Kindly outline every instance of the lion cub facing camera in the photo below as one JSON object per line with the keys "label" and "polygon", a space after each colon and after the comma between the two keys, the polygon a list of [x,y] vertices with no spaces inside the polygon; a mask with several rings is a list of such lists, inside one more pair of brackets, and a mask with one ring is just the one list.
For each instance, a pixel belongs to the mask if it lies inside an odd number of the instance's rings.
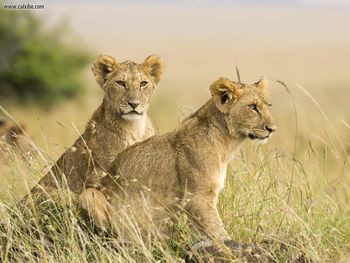
{"label": "lion cub facing camera", "polygon": [[[177,209],[184,209],[192,218],[201,233],[214,239],[230,239],[221,221],[216,207],[220,191],[224,187],[227,165],[246,138],[265,142],[276,129],[264,92],[267,81],[261,80],[251,86],[231,81],[225,78],[220,78],[211,85],[210,89],[212,97],[208,102],[197,111],[185,119],[179,127],[172,132],[159,136],[154,136],[142,142],[137,143],[120,153],[113,163],[108,175],[101,180],[102,187],[98,189],[89,188],[80,195],[80,204],[89,214],[92,219],[103,229],[119,233],[124,231],[120,218],[132,208],[136,210],[136,217],[141,218],[146,205],[148,213],[145,218],[151,215],[153,224],[160,230],[165,232],[165,219],[171,217]],[[147,229],[147,225],[140,224],[142,229]]]}
{"label": "lion cub facing camera", "polygon": [[72,147],[66,150],[58,160],[49,173],[40,180],[37,186],[32,189],[32,194],[55,187],[62,184],[66,184],[71,191],[75,193],[80,194],[86,186],[94,186],[99,184],[99,179],[105,175],[105,171],[111,164],[118,153],[136,142],[146,139],[154,134],[154,130],[147,113],[151,98],[157,85],[161,79],[163,74],[164,68],[163,62],[160,57],[156,55],[152,55],[146,58],[143,63],[139,64],[131,61],[125,61],[119,64],[114,57],[102,55],[97,58],[94,64],[92,70],[98,83],[104,91],[105,94],[101,106],[95,111],[84,132],[75,142]]}

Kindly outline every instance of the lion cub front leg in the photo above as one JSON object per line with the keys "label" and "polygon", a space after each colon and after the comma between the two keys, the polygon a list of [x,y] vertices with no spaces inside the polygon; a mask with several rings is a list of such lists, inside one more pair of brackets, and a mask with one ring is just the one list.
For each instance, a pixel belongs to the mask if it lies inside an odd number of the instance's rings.
{"label": "lion cub front leg", "polygon": [[223,224],[220,218],[218,211],[216,207],[216,200],[215,196],[211,196],[206,194],[202,194],[196,193],[198,194],[193,194],[193,196],[188,203],[186,207],[187,212],[192,216],[195,221],[200,227],[202,232],[207,236],[216,240],[223,240],[230,239],[230,237],[224,228]]}
{"label": "lion cub front leg", "polygon": [[101,187],[101,183],[100,182],[102,178],[106,176],[107,173],[106,173],[104,169],[97,167],[96,167],[90,172],[89,173],[89,177],[88,175],[85,184],[85,189],[94,188],[94,189],[98,189]]}
{"label": "lion cub front leg", "polygon": [[82,192],[79,197],[79,207],[83,213],[87,213],[88,217],[99,227],[106,232],[113,229],[113,224],[112,220],[114,211],[112,207],[108,201],[105,195],[100,191],[96,189],[92,188],[88,188]]}

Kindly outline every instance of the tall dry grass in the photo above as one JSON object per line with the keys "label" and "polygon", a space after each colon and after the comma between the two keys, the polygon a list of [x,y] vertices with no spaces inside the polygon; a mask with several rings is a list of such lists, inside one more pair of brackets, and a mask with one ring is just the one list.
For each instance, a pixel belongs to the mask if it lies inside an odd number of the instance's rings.
{"label": "tall dry grass", "polygon": [[[233,239],[245,243],[256,243],[263,244],[278,262],[301,260],[308,262],[350,262],[350,203],[349,122],[345,118],[340,122],[335,118],[336,106],[323,105],[308,91],[300,85],[282,87],[280,95],[276,97],[272,94],[273,111],[279,130],[268,144],[260,146],[247,141],[230,165],[225,187],[220,197],[218,207],[225,226]],[[176,235],[168,242],[161,241],[156,235],[142,236],[132,219],[128,223],[134,234],[131,243],[126,244],[110,237],[81,219],[72,201],[73,197],[64,195],[56,202],[44,202],[35,210],[26,209],[15,204],[14,200],[21,196],[41,177],[64,148],[56,145],[50,130],[54,130],[64,138],[66,147],[78,135],[68,119],[60,119],[59,111],[41,116],[35,137],[41,146],[37,148],[38,154],[31,160],[25,159],[14,150],[2,145],[2,149],[6,148],[7,159],[1,163],[0,177],[2,181],[1,188],[1,245],[0,256],[4,262],[22,261],[33,262],[164,262],[179,262],[186,254],[184,248],[195,241],[188,229],[186,215],[180,215],[178,223],[174,226]],[[151,112],[163,131],[179,122],[181,111],[172,109],[164,98],[158,98],[152,107]],[[74,102],[65,109],[70,115],[80,120],[77,126],[81,128],[88,117],[86,112],[91,112],[90,108],[74,110]],[[46,127],[46,121],[57,118],[61,124],[50,124],[54,127]],[[9,113],[20,116],[22,112],[11,109]]]}

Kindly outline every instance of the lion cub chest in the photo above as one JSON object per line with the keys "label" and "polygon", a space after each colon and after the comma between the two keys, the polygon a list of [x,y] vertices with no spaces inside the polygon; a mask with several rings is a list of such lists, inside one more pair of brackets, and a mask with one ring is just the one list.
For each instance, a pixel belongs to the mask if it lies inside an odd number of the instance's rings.
{"label": "lion cub chest", "polygon": [[217,184],[219,194],[224,187],[225,185],[226,176],[227,172],[227,163],[223,163],[225,164],[221,164],[219,171],[219,175],[217,179]]}
{"label": "lion cub chest", "polygon": [[125,132],[117,132],[119,133],[107,132],[106,131],[103,133],[101,133],[94,137],[90,142],[93,149],[94,154],[94,158],[98,160],[101,164],[105,166],[109,166],[110,164],[115,158],[119,153],[131,145],[142,140],[142,137],[137,134],[133,133],[129,131]]}

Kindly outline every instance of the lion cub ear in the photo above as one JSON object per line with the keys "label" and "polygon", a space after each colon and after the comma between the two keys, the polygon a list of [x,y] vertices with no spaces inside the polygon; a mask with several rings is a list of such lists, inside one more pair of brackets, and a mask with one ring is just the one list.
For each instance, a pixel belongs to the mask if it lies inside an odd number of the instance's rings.
{"label": "lion cub ear", "polygon": [[153,79],[156,84],[160,81],[163,75],[164,71],[164,63],[162,59],[157,55],[150,55],[144,60],[143,64],[142,64],[147,74],[149,74]]}
{"label": "lion cub ear", "polygon": [[265,93],[265,91],[268,85],[269,81],[263,77],[261,77],[261,79],[257,82],[252,85],[256,86],[259,91],[259,92],[264,93]]}
{"label": "lion cub ear", "polygon": [[237,98],[241,93],[241,92],[234,82],[233,82],[226,78],[221,78],[216,81],[210,86],[210,89],[212,96],[217,108],[222,112],[224,112],[224,113],[228,111],[228,106],[229,102],[233,100],[233,101],[237,99]]}
{"label": "lion cub ear", "polygon": [[102,88],[105,83],[107,79],[109,73],[112,72],[117,69],[118,65],[117,61],[111,56],[105,55],[100,55],[96,60],[94,64],[93,65],[92,70],[95,76],[97,82]]}

